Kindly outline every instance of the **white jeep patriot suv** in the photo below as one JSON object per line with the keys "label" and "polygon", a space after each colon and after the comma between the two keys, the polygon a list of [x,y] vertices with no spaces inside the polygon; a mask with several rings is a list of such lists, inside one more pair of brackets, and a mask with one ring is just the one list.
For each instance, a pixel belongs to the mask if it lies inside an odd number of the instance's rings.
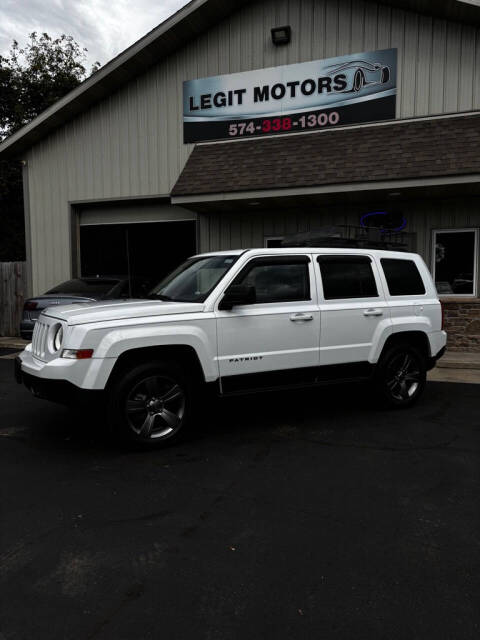
{"label": "white jeep patriot suv", "polygon": [[169,442],[180,437],[194,418],[195,401],[201,388],[212,384],[221,395],[278,388],[368,379],[386,403],[398,408],[413,405],[425,387],[426,373],[445,352],[446,335],[442,327],[442,311],[432,279],[423,260],[417,254],[361,249],[290,248],[241,250],[199,255],[187,260],[152,291],[150,299],[91,303],[47,308],[36,322],[32,341],[16,360],[16,377],[37,396],[65,403],[88,394],[101,396],[107,411],[108,421],[118,434],[140,443]]}

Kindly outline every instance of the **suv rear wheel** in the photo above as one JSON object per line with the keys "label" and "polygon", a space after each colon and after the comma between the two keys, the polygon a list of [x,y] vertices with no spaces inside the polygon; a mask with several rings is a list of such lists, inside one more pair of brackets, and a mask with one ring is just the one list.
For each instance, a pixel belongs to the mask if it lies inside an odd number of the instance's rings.
{"label": "suv rear wheel", "polygon": [[141,364],[120,376],[109,389],[107,407],[109,424],[122,438],[143,445],[158,445],[176,442],[185,434],[192,409],[193,389],[192,382],[179,366],[172,362],[157,362],[146,364]]}
{"label": "suv rear wheel", "polygon": [[426,360],[421,351],[414,347],[406,344],[400,344],[387,349],[380,359],[375,376],[376,386],[385,404],[394,408],[406,408],[412,406],[418,399],[424,390],[426,382]]}

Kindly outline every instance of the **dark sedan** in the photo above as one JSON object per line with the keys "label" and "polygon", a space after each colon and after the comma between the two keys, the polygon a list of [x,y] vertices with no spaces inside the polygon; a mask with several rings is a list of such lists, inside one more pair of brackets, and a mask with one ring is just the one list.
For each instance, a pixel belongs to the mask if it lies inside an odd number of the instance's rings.
{"label": "dark sedan", "polygon": [[147,278],[136,277],[129,279],[125,277],[102,276],[77,278],[67,281],[51,289],[44,294],[25,300],[22,319],[20,326],[20,333],[22,338],[31,340],[35,322],[43,310],[54,305],[64,305],[76,303],[82,303],[110,299],[141,298],[145,297],[154,283]]}

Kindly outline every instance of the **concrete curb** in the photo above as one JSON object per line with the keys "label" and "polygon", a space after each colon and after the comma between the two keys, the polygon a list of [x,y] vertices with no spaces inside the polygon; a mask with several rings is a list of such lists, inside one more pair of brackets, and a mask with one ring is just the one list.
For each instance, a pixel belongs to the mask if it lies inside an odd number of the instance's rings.
{"label": "concrete curb", "polygon": [[480,384],[480,370],[470,369],[441,368],[436,367],[428,373],[428,380],[432,382],[444,382],[470,384]]}
{"label": "concrete curb", "polygon": [[480,370],[480,353],[456,352],[447,352],[444,357],[439,360],[437,364],[437,368],[460,369],[472,369]]}

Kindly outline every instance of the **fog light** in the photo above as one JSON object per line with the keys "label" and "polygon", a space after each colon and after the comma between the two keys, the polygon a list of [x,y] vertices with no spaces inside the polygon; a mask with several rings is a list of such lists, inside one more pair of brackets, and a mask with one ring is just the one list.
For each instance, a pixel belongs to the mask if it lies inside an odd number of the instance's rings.
{"label": "fog light", "polygon": [[62,353],[62,358],[73,359],[88,359],[92,357],[94,350],[92,349],[78,349],[80,350],[72,349],[64,349]]}

